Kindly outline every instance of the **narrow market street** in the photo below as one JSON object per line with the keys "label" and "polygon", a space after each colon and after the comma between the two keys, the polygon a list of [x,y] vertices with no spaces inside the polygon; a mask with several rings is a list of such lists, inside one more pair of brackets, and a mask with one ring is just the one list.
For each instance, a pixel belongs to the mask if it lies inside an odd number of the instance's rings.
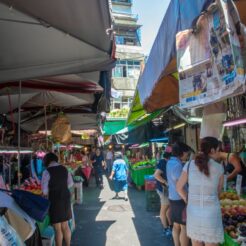
{"label": "narrow market street", "polygon": [[173,244],[171,240],[164,237],[162,234],[160,221],[158,216],[158,212],[147,212],[145,208],[145,191],[139,191],[134,188],[129,188],[129,202],[122,199],[117,200],[111,199],[115,196],[105,175],[104,177],[104,183],[105,187],[102,191],[95,187],[93,176],[90,182],[89,188],[84,188],[84,200],[82,205],[75,205],[76,228],[72,240],[72,246],[116,246],[140,246],[138,245],[147,246],[153,245],[158,246],[172,246]]}

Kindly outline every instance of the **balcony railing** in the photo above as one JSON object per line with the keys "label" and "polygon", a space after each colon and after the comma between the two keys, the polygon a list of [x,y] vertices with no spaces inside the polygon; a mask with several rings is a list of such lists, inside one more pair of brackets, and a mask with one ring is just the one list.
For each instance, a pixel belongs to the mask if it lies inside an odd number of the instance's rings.
{"label": "balcony railing", "polygon": [[119,3],[132,4],[133,0],[112,0],[113,3]]}
{"label": "balcony railing", "polygon": [[131,18],[137,20],[138,20],[138,16],[139,18],[138,14],[134,14],[125,12],[122,10],[123,11],[118,10],[114,10],[113,8],[113,14],[116,18],[120,18],[119,19],[123,17],[124,18]]}

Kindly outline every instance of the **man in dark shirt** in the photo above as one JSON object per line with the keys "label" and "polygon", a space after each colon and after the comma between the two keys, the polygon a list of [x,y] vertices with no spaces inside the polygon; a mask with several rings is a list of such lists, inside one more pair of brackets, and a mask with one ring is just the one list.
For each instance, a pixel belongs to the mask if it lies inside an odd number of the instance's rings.
{"label": "man in dark shirt", "polygon": [[105,168],[105,163],[103,155],[101,153],[100,149],[98,149],[97,148],[96,153],[91,159],[94,170],[96,182],[97,187],[103,188],[103,176],[102,178],[103,171],[104,166]]}

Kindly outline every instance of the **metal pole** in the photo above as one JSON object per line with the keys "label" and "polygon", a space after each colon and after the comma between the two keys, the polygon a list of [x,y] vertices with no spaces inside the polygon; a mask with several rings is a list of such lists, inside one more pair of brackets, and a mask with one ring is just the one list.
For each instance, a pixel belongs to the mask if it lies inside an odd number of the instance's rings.
{"label": "metal pole", "polygon": [[48,141],[47,126],[47,117],[46,104],[44,107],[45,121],[45,128],[46,142],[46,150],[48,150]]}
{"label": "metal pole", "polygon": [[21,156],[20,153],[21,137],[21,127],[20,129],[21,123],[21,96],[22,92],[21,91],[22,87],[22,83],[23,82],[19,81],[19,89],[18,106],[18,186],[20,187],[21,178],[20,173]]}

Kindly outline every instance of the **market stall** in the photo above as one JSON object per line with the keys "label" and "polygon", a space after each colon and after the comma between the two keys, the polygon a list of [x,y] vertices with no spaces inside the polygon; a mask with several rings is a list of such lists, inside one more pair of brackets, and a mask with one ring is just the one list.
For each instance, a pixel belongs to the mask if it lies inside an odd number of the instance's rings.
{"label": "market stall", "polygon": [[[234,246],[245,245],[246,241],[246,199],[246,195],[241,195],[241,192],[237,192],[236,193],[235,186],[230,186],[225,192],[221,193],[220,198],[221,207],[223,219],[223,223],[225,232],[225,241],[223,245],[224,246]],[[236,194],[240,193],[240,195]]]}
{"label": "market stall", "polygon": [[133,159],[130,159],[130,168],[131,178],[133,182],[136,186],[140,188],[141,187],[144,185],[144,178],[146,175],[150,175],[154,174],[155,169],[156,161],[155,159],[149,160],[138,161]]}

